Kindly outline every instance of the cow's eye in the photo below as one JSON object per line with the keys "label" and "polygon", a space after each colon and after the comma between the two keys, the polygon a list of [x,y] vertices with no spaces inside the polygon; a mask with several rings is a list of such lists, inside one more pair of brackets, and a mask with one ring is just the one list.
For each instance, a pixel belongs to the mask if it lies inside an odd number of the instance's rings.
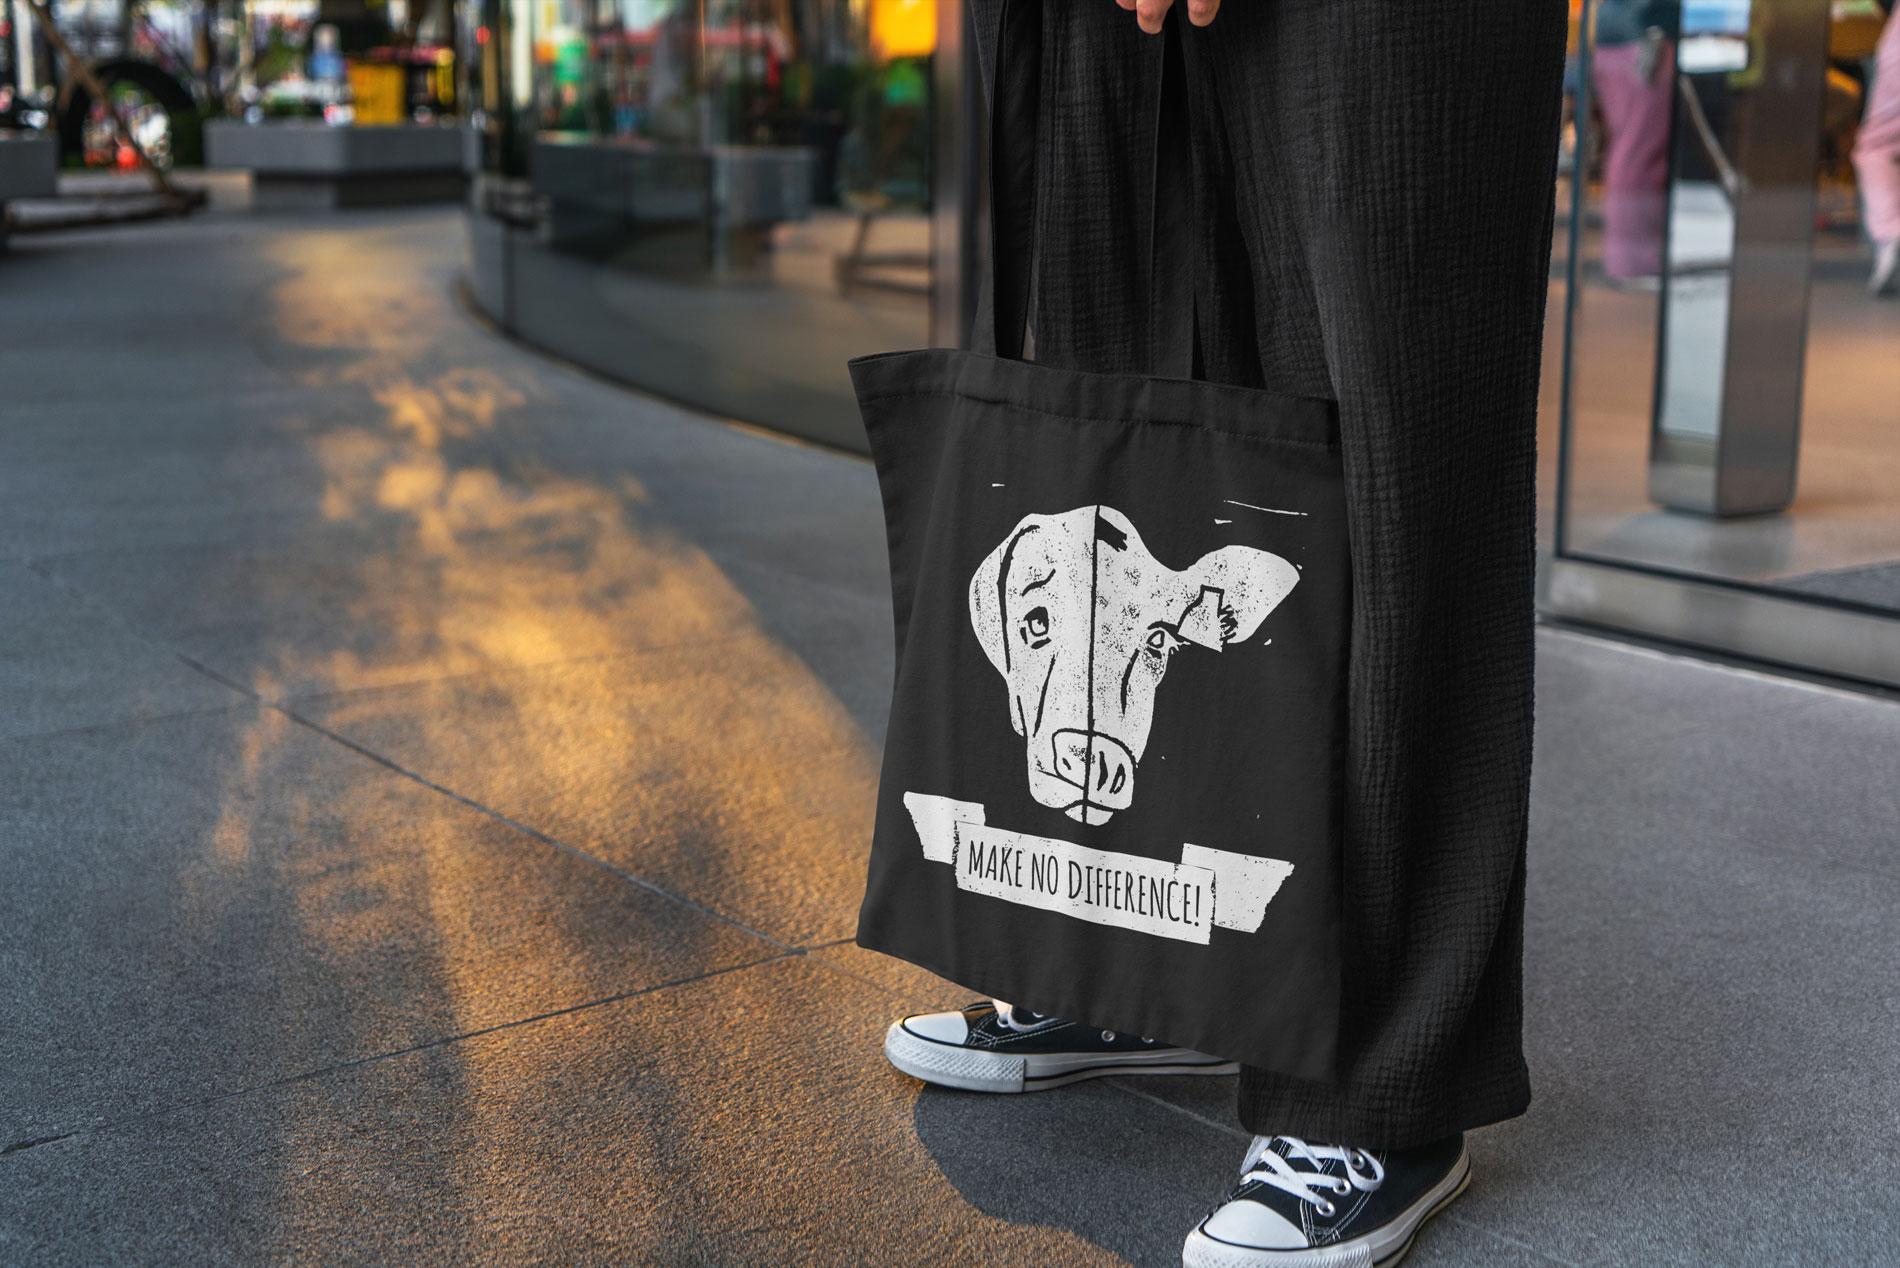
{"label": "cow's eye", "polygon": [[1022,623],[1023,640],[1033,646],[1039,646],[1048,639],[1049,627],[1049,614],[1046,608],[1038,607],[1024,616]]}

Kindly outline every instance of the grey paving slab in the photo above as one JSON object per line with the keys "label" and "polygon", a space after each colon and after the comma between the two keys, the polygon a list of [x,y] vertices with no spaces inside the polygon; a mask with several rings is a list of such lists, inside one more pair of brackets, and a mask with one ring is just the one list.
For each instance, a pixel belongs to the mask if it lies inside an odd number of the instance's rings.
{"label": "grey paving slab", "polygon": [[787,652],[799,658],[852,716],[873,751],[881,752],[889,716],[895,661],[893,621],[889,592],[867,598],[764,566],[740,562],[723,564],[723,574],[747,600],[754,625]]}
{"label": "grey paving slab", "polygon": [[[877,1020],[837,1006],[834,975],[788,959],[202,1106],[79,1135],[0,1158],[0,1229],[37,1262],[93,1262],[156,1258],[226,1263],[320,1256],[333,1263],[483,1258],[693,1264],[1178,1263],[1180,1239],[1225,1185],[1240,1143],[1157,1103],[1099,1083],[1056,1095],[1003,1099],[920,1088],[882,1064]],[[1414,1263],[1548,1263],[1478,1227],[1444,1219],[1423,1234]]]}
{"label": "grey paving slab", "polygon": [[745,564],[768,567],[780,573],[851,595],[889,611],[888,555],[879,521],[867,519],[854,524],[831,519],[824,522],[794,522],[776,527],[762,524],[740,525],[723,534],[695,534],[711,557],[726,564]]}
{"label": "grey paving slab", "polygon": [[213,380],[191,395],[148,395],[107,408],[97,401],[66,397],[14,402],[0,430],[0,454],[14,462],[53,461],[108,455],[117,448],[128,460],[181,447],[215,449],[219,445],[308,434],[354,416],[361,402],[353,398],[338,399],[330,389],[280,382],[223,390]]}
{"label": "grey paving slab", "polygon": [[887,1023],[901,1014],[958,1008],[982,996],[977,992],[944,979],[930,971],[889,956],[863,949],[848,941],[809,952],[809,960],[858,984],[855,988],[865,997],[857,1006],[873,1014],[880,1008],[885,1009]]}
{"label": "grey paving slab", "polygon": [[870,461],[746,426],[735,426],[656,400],[633,397],[641,422],[636,428],[625,425],[630,403],[626,391],[575,371],[543,369],[538,377],[543,389],[564,403],[564,418],[540,442],[553,462],[600,460],[636,466],[647,482],[647,493],[657,506],[710,526],[731,515],[778,522],[819,514],[850,523],[880,514],[876,478]]}
{"label": "grey paving slab", "polygon": [[643,508],[658,521],[700,543],[717,559],[769,568],[888,604],[888,571],[881,502],[875,470],[867,460],[839,455],[802,444],[755,440],[742,431],[724,430],[721,436],[655,452],[644,428],[626,465],[638,474],[646,491]]}
{"label": "grey paving slab", "polygon": [[1761,685],[1753,691],[1760,712],[1750,727],[1702,730],[1672,742],[1650,759],[1630,783],[1632,817],[1691,799],[1700,813],[1681,829],[1727,851],[1742,851],[1803,866],[1828,865],[1878,874],[1890,881],[1900,881],[1900,702],[1833,692],[1809,692],[1793,699],[1792,689]]}
{"label": "grey paving slab", "polygon": [[[265,259],[266,245],[240,221],[225,220],[134,232],[59,235],[16,241],[8,258],[8,285],[35,296],[35,304],[6,321],[0,347],[0,372],[5,372],[11,405],[24,412],[39,401],[92,402],[103,408],[128,410],[150,397],[210,395],[220,386],[205,374],[206,361],[216,361],[226,389],[268,385],[268,367],[256,356],[251,338],[266,315],[257,305],[286,273]],[[172,250],[217,256],[219,269],[194,272],[167,255]],[[197,340],[203,356],[179,356],[179,343]]]}
{"label": "grey paving slab", "polygon": [[[1890,1198],[1900,1180],[1900,1096],[1883,1055],[1900,1050],[1900,946],[1891,936],[1900,887],[1869,841],[1894,838],[1891,781],[1866,777],[1892,749],[1893,705],[1707,668],[1698,675],[1706,725],[1607,746],[1590,743],[1592,712],[1584,702],[1548,712],[1535,783],[1527,933],[1526,1039],[1537,1095],[1530,1115],[1481,1134],[1486,1166],[1462,1213],[1577,1263],[1882,1263],[1900,1230],[1900,1211]],[[1788,1219],[1790,1209],[1825,1209],[1827,1221]]]}
{"label": "grey paving slab", "polygon": [[381,358],[424,380],[469,360],[436,340],[450,298],[430,280],[454,268],[444,235],[456,232],[455,212],[383,213],[376,224],[350,224],[303,216],[274,227],[245,217],[216,215],[189,222],[22,240],[9,256],[9,282],[37,296],[30,315],[5,322],[0,358],[12,402],[22,408],[48,401],[131,410],[142,400],[177,396],[210,398],[290,383],[349,384],[368,358]]}
{"label": "grey paving slab", "polygon": [[[1081,1101],[1046,1107],[1002,1136],[1024,1152],[970,1132],[964,1114],[940,1123],[934,1097],[880,1065],[873,1027],[830,1008],[831,976],[794,961],[740,972],[215,1104],[0,1157],[0,1226],[35,1260],[76,1263],[157,1258],[211,1263],[318,1257],[337,1263],[499,1258],[670,1264],[999,1262],[1077,1264],[1112,1262],[1102,1245],[1072,1227],[1093,1222],[1162,1245],[1177,1234],[1149,1233],[1121,1202],[1171,1230],[1200,1200],[1183,1168],[1156,1169],[1160,1187],[1122,1177],[1113,1192],[1055,1191],[1042,1221],[991,1215],[956,1186],[988,1184],[986,1173],[1092,1146],[1091,1176],[1109,1175],[1110,1132],[1091,1129]],[[1172,1143],[1180,1130],[1166,1111],[1152,1110],[1142,1126]],[[1099,1104],[1123,1107],[1113,1093],[1096,1093]]]}
{"label": "grey paving slab", "polygon": [[20,564],[0,562],[0,739],[182,712],[230,707],[239,696],[185,665],[165,648],[139,636],[110,614]]}
{"label": "grey paving slab", "polygon": [[499,667],[623,654],[676,644],[725,638],[749,624],[747,598],[691,543],[628,525],[613,506],[574,507],[546,486],[516,498],[484,481],[460,507],[411,517],[361,516],[281,542],[231,543],[89,552],[40,560],[40,566],[220,673],[269,698],[397,684]]}
{"label": "grey paving slab", "polygon": [[245,705],[230,711],[0,743],[0,836],[7,858],[0,913],[0,1148],[558,1009],[757,959],[776,948],[463,806],[269,711]]}
{"label": "grey paving slab", "polygon": [[1571,800],[1551,780],[1537,809],[1529,914],[1532,1016],[1544,1037],[1561,1042],[1560,1084],[1598,1059],[1633,1082],[1617,1096],[1654,1095],[1660,1105],[1701,1091],[1746,1093],[1746,1100],[1698,1103],[1697,1120],[1728,1125],[1736,1112],[1760,1127],[1830,1124],[1828,1134],[1860,1139],[1879,1121],[1862,1115],[1900,1115],[1900,1093],[1861,1058],[1900,1044],[1900,948],[1889,935],[1900,881],[1836,865],[1826,858],[1746,850],[1697,832],[1708,807],[1678,804],[1676,815],[1628,818],[1585,795]]}
{"label": "grey paving slab", "polygon": [[[1668,822],[1673,832],[1720,848],[1870,870],[1890,877],[1900,873],[1900,766],[1900,701],[1669,656],[1573,635],[1546,633],[1540,637],[1537,785],[1567,799],[1587,787],[1615,806],[1590,809],[1635,824]],[[1581,696],[1568,691],[1581,663],[1604,685]],[[1657,702],[1646,712],[1639,712],[1642,699]]]}
{"label": "grey paving slab", "polygon": [[221,437],[193,444],[152,439],[122,446],[109,438],[83,452],[37,457],[6,455],[0,485],[0,551],[21,558],[108,548],[148,548],[157,544],[282,538],[304,524],[323,523],[327,473],[313,458],[307,438],[291,436],[270,443]]}
{"label": "grey paving slab", "polygon": [[[714,524],[654,507],[632,474],[566,476],[508,453],[457,464],[438,451],[340,431],[310,441],[310,470],[287,470],[274,486],[261,486],[245,471],[183,480],[179,491],[140,484],[137,505],[111,504],[96,490],[77,489],[48,516],[21,515],[18,529],[43,545],[64,535],[109,545],[112,536],[160,539],[40,558],[39,565],[235,681],[271,696],[382,685],[512,664],[544,663],[722,637],[751,624],[780,631],[849,695],[859,716],[881,728],[891,662],[889,609],[879,542],[844,559],[819,532],[733,520]],[[232,498],[193,496],[207,478],[224,482]],[[783,562],[803,554],[833,559],[831,566],[799,569]],[[837,574],[877,578],[839,584]]]}
{"label": "grey paving slab", "polygon": [[1768,709],[1780,712],[1805,708],[1817,698],[1812,688],[1768,679],[1683,655],[1654,652],[1567,630],[1544,628],[1538,632],[1537,691],[1540,753],[1559,763],[1581,748],[1614,755],[1645,751],[1655,742],[1704,730],[1748,726],[1761,720]]}
{"label": "grey paving slab", "polygon": [[792,944],[833,941],[852,932],[868,846],[878,755],[846,708],[810,668],[771,638],[754,631],[649,654],[454,678],[419,686],[295,701],[297,713],[450,789]]}
{"label": "grey paving slab", "polygon": [[[1597,878],[1547,875],[1533,892],[1527,1043],[1538,1095],[1529,1116],[1484,1134],[1494,1182],[1473,1190],[1467,1215],[1496,1223],[1580,1263],[1880,1263],[1900,1227],[1891,1197],[1900,1172],[1892,1126],[1899,1114],[1889,1063],[1873,1056],[1900,1045],[1889,920],[1895,893],[1869,894],[1850,881],[1819,894],[1756,860],[1708,861],[1693,883],[1662,884],[1627,857]],[[1824,1204],[1836,1215],[1824,1223],[1788,1220],[1787,1209]]]}
{"label": "grey paving slab", "polygon": [[0,555],[29,558],[86,551],[232,542],[252,544],[280,541],[335,517],[337,490],[373,481],[402,443],[400,437],[365,445],[371,434],[363,424],[379,415],[364,393],[304,387],[142,400],[111,409],[94,402],[29,403],[8,412],[0,439]]}

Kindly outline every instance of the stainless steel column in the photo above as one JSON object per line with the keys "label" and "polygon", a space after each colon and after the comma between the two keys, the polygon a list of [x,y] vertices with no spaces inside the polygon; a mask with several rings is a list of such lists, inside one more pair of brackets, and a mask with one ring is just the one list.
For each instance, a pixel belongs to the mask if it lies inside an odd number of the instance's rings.
{"label": "stainless steel column", "polygon": [[[1687,7],[1675,115],[1669,215],[1649,479],[1650,497],[1671,509],[1719,517],[1769,513],[1785,509],[1795,494],[1817,170],[1822,130],[1829,0],[1720,0]],[[1740,31],[1697,30],[1698,17],[1733,21]],[[1741,69],[1723,69],[1730,55]]]}

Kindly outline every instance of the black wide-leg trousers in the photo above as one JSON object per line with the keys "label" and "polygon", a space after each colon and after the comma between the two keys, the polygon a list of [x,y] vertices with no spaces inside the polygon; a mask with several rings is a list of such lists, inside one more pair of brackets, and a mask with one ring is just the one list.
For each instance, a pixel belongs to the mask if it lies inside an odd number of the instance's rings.
{"label": "black wide-leg trousers", "polygon": [[[1342,907],[1343,990],[1337,1078],[1315,1083],[1249,1067],[1240,1078],[1239,1117],[1250,1130],[1399,1149],[1523,1112],[1530,1096],[1521,1042],[1521,949],[1532,724],[1535,412],[1551,232],[1566,11],[1564,0],[1227,0],[1211,28],[1180,27],[1193,116],[1194,223],[1158,228],[1194,235],[1203,377],[1339,401],[1354,567]],[[1161,56],[1114,0],[1045,3],[1034,335],[1037,360],[1086,370],[1141,370],[1149,364],[1148,250]],[[979,45],[990,66],[999,0],[972,0]]]}

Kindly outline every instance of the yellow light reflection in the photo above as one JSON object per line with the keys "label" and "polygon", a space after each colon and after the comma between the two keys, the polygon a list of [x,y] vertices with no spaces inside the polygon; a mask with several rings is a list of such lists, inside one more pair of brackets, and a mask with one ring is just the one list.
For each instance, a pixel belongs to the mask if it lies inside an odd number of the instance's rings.
{"label": "yellow light reflection", "polygon": [[[848,935],[861,883],[878,757],[851,714],[699,543],[667,522],[651,495],[657,479],[622,447],[588,444],[545,367],[496,344],[492,364],[470,365],[472,333],[399,232],[279,234],[267,312],[292,374],[363,404],[360,416],[306,422],[320,519],[297,548],[320,562],[256,578],[263,633],[254,648],[252,685],[434,783],[724,913],[806,944]],[[921,1202],[973,1216],[938,1223],[918,1257],[1078,1263],[1101,1255],[1076,1234],[985,1217],[962,1198],[913,1125],[917,1088],[881,1067],[873,1019],[831,1024],[840,979],[801,958],[383,1062],[286,1091],[280,1228],[324,1231],[380,1205],[349,1187],[381,1176],[427,1205],[446,1253],[526,1233],[636,1263],[679,1255],[678,1230],[732,1220],[731,1191],[753,1192],[755,1227],[728,1229],[730,1247],[833,1252],[825,1215],[801,1187],[755,1183],[761,1162],[804,1158],[823,1176],[860,1176],[850,1201],[900,1222]],[[230,767],[195,906],[208,923],[243,916],[241,878],[273,867],[294,882],[293,930],[339,997],[378,998],[393,963],[402,965],[402,1017],[345,1018],[327,1043],[338,1061],[625,993],[632,961],[660,949],[697,964],[729,927],[689,912],[663,927],[623,927],[582,882],[549,879],[586,864],[324,740],[273,711],[259,708]],[[816,1012],[829,1018],[812,1043],[788,1044]],[[810,1130],[834,1118],[854,1123],[851,1140]],[[267,857],[257,843],[289,833],[296,848]],[[349,1115],[347,1166],[331,1126]],[[408,1151],[371,1167],[362,1154],[375,1148]]]}

